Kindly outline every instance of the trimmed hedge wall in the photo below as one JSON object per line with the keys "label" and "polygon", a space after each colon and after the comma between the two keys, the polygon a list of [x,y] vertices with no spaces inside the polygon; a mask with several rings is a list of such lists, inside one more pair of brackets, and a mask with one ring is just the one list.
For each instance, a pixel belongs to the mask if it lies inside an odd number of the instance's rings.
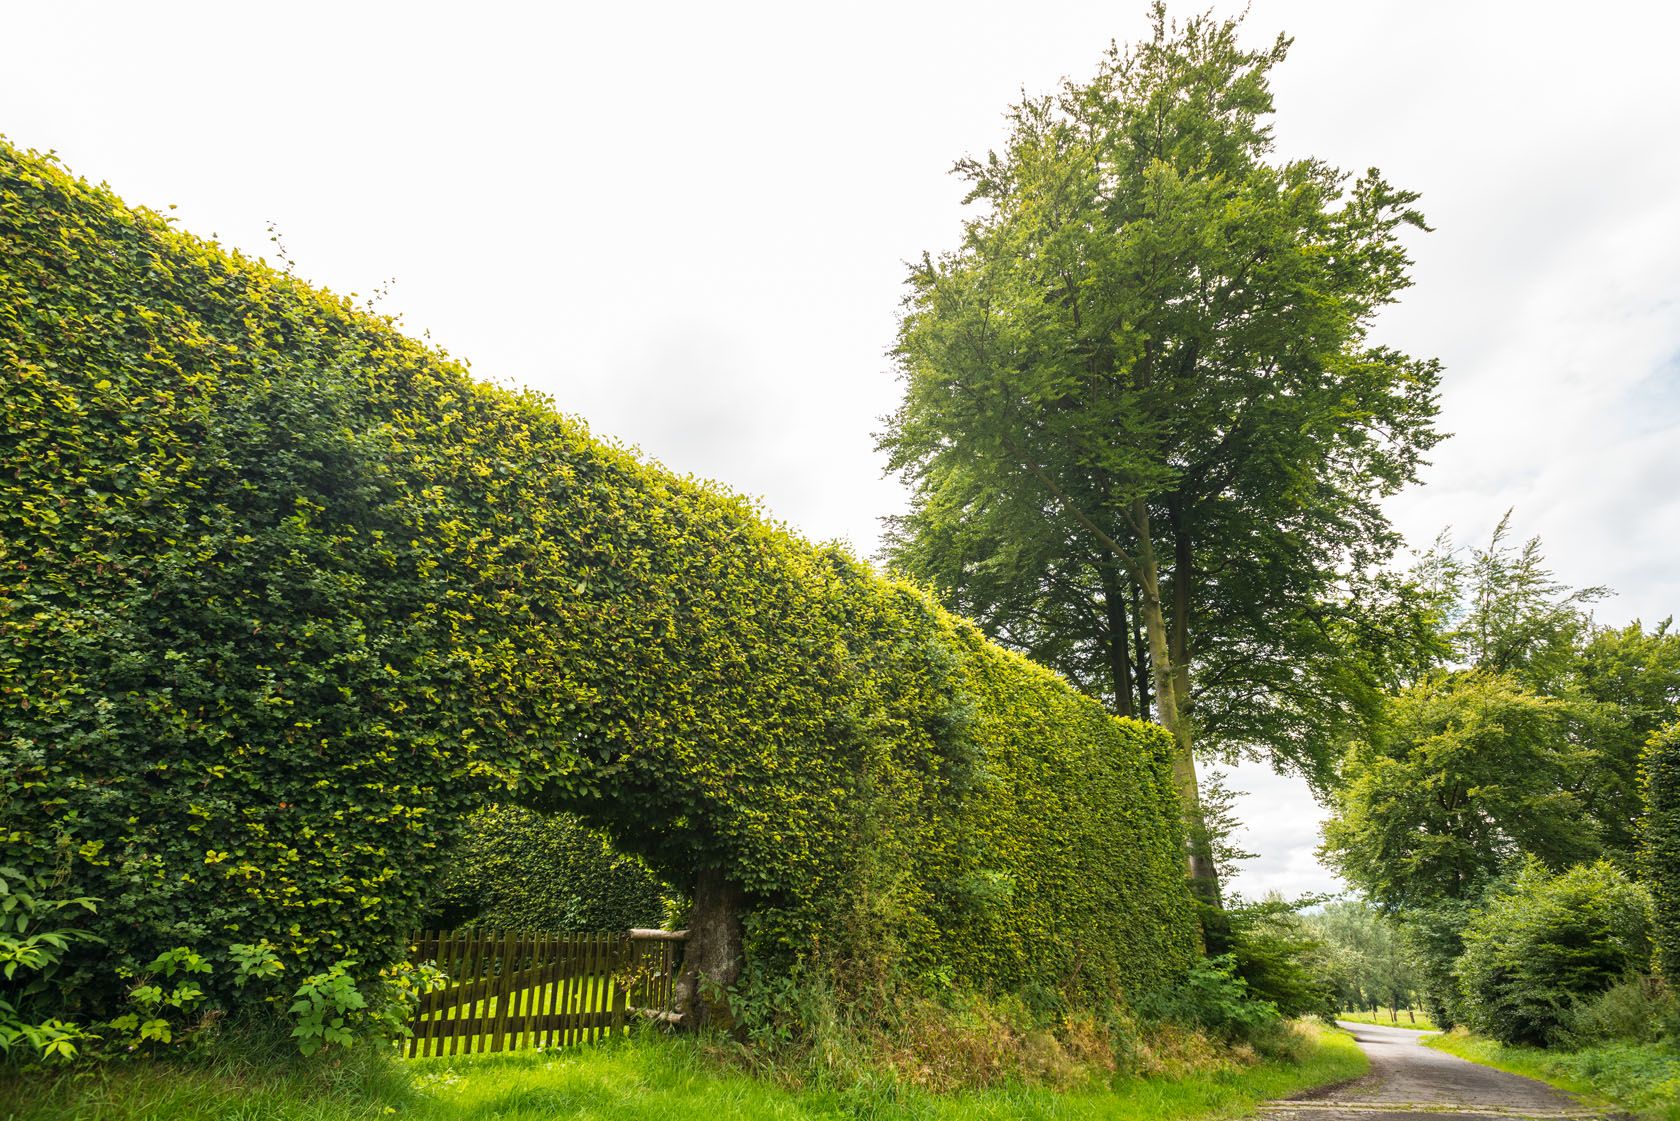
{"label": "trimmed hedge wall", "polygon": [[1657,967],[1671,987],[1680,989],[1680,722],[1652,734],[1643,762],[1646,808],[1644,831],[1645,874],[1653,899],[1653,938]]}
{"label": "trimmed hedge wall", "polygon": [[98,948],[59,981],[94,1005],[117,994],[116,969],[181,944],[223,961],[229,944],[267,938],[278,944],[291,977],[348,955],[372,969],[424,910],[448,843],[475,809],[494,801],[578,814],[679,887],[707,866],[740,883],[750,905],[747,954],[760,965],[813,951],[964,985],[1081,1000],[1157,984],[1185,969],[1198,941],[1184,881],[1167,737],[1156,727],[1111,718],[1052,673],[993,645],[922,593],[765,521],[749,502],[604,445],[538,395],[492,386],[347,301],[183,233],[37,156],[0,146],[0,573],[0,731],[4,747],[3,860],[33,870],[59,869],[66,889],[102,898]]}
{"label": "trimmed hedge wall", "polygon": [[492,930],[588,932],[622,930],[634,927],[660,927],[667,916],[667,898],[675,902],[679,893],[664,884],[639,860],[613,850],[609,837],[570,814],[546,814],[512,805],[495,805],[474,813],[448,852],[436,892],[421,925],[438,930],[469,926]]}

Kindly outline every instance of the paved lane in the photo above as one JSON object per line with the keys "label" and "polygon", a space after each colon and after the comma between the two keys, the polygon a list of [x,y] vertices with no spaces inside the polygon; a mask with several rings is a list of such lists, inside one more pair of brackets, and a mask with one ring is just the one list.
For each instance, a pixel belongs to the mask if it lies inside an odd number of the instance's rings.
{"label": "paved lane", "polygon": [[1370,1061],[1370,1073],[1356,1081],[1263,1106],[1262,1116],[1269,1121],[1383,1121],[1425,1117],[1440,1121],[1484,1121],[1489,1117],[1546,1119],[1607,1117],[1602,1113],[1585,1107],[1569,1095],[1537,1081],[1474,1064],[1419,1044],[1423,1033],[1404,1029],[1342,1022],[1341,1026],[1352,1032]]}

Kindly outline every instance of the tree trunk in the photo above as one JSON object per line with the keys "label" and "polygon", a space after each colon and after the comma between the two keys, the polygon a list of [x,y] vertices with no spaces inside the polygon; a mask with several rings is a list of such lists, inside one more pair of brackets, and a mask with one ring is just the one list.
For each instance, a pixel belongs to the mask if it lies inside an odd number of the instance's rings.
{"label": "tree trunk", "polygon": [[674,985],[675,1010],[683,1016],[682,1023],[688,1030],[711,1026],[728,1030],[734,1026],[734,1018],[728,1003],[727,989],[739,978],[743,962],[742,898],[740,888],[713,869],[701,870],[695,884],[682,970]]}
{"label": "tree trunk", "polygon": [[1138,702],[1137,711],[1145,720],[1152,703],[1152,699],[1148,684],[1149,673],[1147,651],[1141,628],[1142,615],[1138,587],[1134,581],[1131,588],[1132,614],[1132,645]]}
{"label": "tree trunk", "polygon": [[1190,730],[1179,711],[1167,627],[1160,594],[1159,572],[1145,503],[1140,498],[1133,503],[1133,518],[1138,540],[1136,560],[1142,601],[1141,608],[1149,646],[1157,713],[1163,726],[1173,735],[1175,747],[1173,770],[1183,809],[1187,840],[1187,865],[1193,893],[1210,906],[1219,906],[1220,896],[1217,873],[1212,861],[1200,800]]}
{"label": "tree trunk", "polygon": [[1170,653],[1173,661],[1175,698],[1181,718],[1189,728],[1193,717],[1191,707],[1189,635],[1190,631],[1190,601],[1194,578],[1194,563],[1191,536],[1179,500],[1173,499],[1168,502],[1169,523],[1174,543],[1173,573],[1171,582],[1173,609],[1169,641]]}
{"label": "tree trunk", "polygon": [[1133,707],[1132,692],[1132,667],[1129,652],[1129,626],[1124,598],[1125,592],[1118,572],[1111,560],[1099,566],[1106,615],[1108,655],[1115,700],[1115,711],[1121,716],[1131,716],[1141,710]]}
{"label": "tree trunk", "polygon": [[[1172,677],[1179,720],[1184,730],[1182,757],[1188,770],[1186,778],[1197,806],[1197,817],[1200,821],[1199,785],[1191,743],[1194,725],[1190,662],[1191,598],[1195,577],[1193,546],[1190,527],[1181,500],[1175,498],[1168,501],[1169,524],[1173,535],[1172,613],[1169,648],[1173,663]],[[1191,835],[1192,877],[1212,886],[1208,901],[1217,906],[1221,904],[1221,890],[1211,849],[1211,839],[1206,832],[1204,823],[1200,831]]]}

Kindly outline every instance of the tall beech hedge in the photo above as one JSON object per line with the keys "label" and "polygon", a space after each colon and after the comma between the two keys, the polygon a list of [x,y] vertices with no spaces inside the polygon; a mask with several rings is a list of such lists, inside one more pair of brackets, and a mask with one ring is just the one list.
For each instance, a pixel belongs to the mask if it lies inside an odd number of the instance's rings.
{"label": "tall beech hedge", "polygon": [[968,986],[1085,999],[1156,984],[1184,969],[1196,946],[1165,737],[1156,727],[1112,718],[1052,673],[996,646],[922,593],[763,519],[750,502],[603,444],[541,397],[492,385],[345,300],[187,234],[36,155],[0,146],[0,697],[5,861],[104,901],[75,968],[58,978],[70,1006],[112,1001],[120,969],[181,944],[223,961],[228,944],[270,939],[289,963],[287,978],[347,956],[372,969],[426,906],[445,846],[474,809],[493,801],[578,814],[678,886],[705,869],[738,884],[750,909],[746,952],[761,965],[811,953]]}

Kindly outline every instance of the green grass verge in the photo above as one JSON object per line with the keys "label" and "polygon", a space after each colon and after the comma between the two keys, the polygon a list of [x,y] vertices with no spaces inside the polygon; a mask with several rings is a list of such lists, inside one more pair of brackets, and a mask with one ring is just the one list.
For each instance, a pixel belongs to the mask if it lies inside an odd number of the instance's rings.
{"label": "green grass verge", "polygon": [[369,1056],[335,1067],[320,1063],[259,1072],[163,1063],[126,1063],[31,1079],[0,1080],[0,1118],[10,1121],[367,1121],[397,1117],[426,1121],[547,1121],[586,1117],[592,1121],[785,1121],[1015,1119],[1058,1121],[1151,1121],[1239,1116],[1260,1101],[1355,1077],[1365,1070],[1364,1056],[1343,1032],[1318,1030],[1299,1062],[1266,1061],[1224,1073],[1118,1080],[1112,1089],[1064,1093],[1016,1086],[938,1096],[883,1076],[877,1081],[850,1079],[844,1086],[793,1088],[724,1069],[688,1041],[642,1037],[625,1044],[558,1052],[468,1056],[395,1063]]}
{"label": "green grass verge", "polygon": [[1476,1063],[1543,1081],[1576,1094],[1594,1106],[1611,1106],[1632,1112],[1648,1121],[1680,1121],[1680,1051],[1660,1044],[1615,1043],[1596,1046],[1572,1052],[1506,1045],[1458,1030],[1426,1039],[1422,1043]]}
{"label": "green grass verge", "polygon": [[1394,1014],[1388,1009],[1382,1009],[1376,1014],[1360,1011],[1340,1012],[1336,1019],[1349,1022],[1424,1031],[1439,1030],[1426,1013],[1416,1010],[1400,1010],[1397,1019],[1392,1018]]}

